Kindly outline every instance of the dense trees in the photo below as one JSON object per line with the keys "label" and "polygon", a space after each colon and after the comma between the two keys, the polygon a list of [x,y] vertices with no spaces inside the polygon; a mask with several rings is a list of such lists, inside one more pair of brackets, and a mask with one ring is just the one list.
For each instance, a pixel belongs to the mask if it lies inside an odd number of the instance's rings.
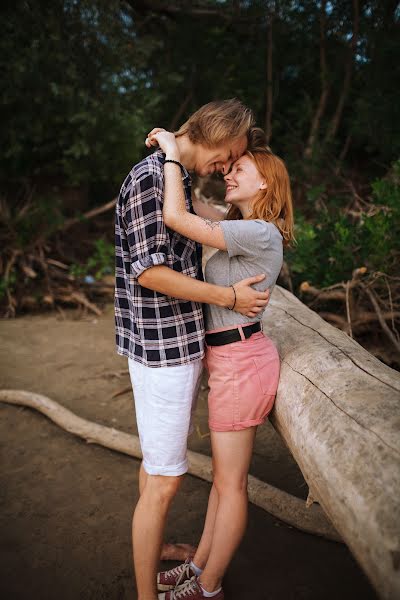
{"label": "dense trees", "polygon": [[72,182],[102,179],[116,182],[142,151],[142,138],[149,124],[157,122],[174,127],[193,109],[212,98],[238,96],[254,108],[260,123],[271,130],[271,144],[290,160],[317,160],[325,149],[334,162],[346,158],[351,165],[365,166],[380,174],[400,153],[400,104],[396,95],[400,76],[397,2],[346,0],[333,2],[215,1],[166,3],[162,2],[102,0],[42,0],[37,2],[19,1],[2,8],[1,66],[5,83],[3,106],[2,146],[5,150],[1,170],[2,179],[33,177],[43,173],[57,174]]}
{"label": "dense trees", "polygon": [[[363,266],[392,275],[398,263],[399,215],[399,167],[394,165],[400,154],[400,60],[399,9],[395,0],[300,0],[208,0],[163,2],[158,0],[19,0],[3,3],[1,12],[0,64],[4,78],[2,110],[1,147],[2,220],[6,227],[4,264],[8,265],[12,243],[35,244],[35,236],[19,213],[34,194],[38,221],[59,223],[72,196],[65,191],[72,186],[78,193],[77,212],[85,210],[84,197],[94,206],[112,197],[133,162],[144,154],[143,139],[148,128],[156,124],[174,128],[199,105],[212,99],[238,96],[255,110],[259,124],[267,129],[273,149],[287,161],[292,177],[299,222],[297,251],[289,255],[291,283],[296,290],[304,279],[319,287],[350,279],[354,268]],[[22,228],[25,232],[22,242],[12,231]],[[1,290],[7,288],[3,267]]]}

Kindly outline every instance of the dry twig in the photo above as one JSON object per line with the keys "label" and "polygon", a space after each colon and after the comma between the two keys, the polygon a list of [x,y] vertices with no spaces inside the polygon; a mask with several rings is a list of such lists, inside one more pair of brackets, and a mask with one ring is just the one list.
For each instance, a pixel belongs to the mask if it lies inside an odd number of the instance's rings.
{"label": "dry twig", "polygon": [[380,308],[375,294],[371,288],[367,286],[363,285],[363,288],[368,296],[375,310],[380,324],[384,332],[388,338],[396,348],[399,353],[400,351],[400,342],[396,338],[392,331],[388,326]]}

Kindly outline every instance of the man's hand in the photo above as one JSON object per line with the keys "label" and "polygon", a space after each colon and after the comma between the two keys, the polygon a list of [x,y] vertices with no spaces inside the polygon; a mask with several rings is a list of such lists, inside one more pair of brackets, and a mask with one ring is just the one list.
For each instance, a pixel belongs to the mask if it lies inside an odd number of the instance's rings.
{"label": "man's hand", "polygon": [[247,278],[238,282],[234,286],[236,297],[236,302],[233,310],[243,315],[250,317],[254,317],[265,308],[269,301],[270,295],[269,290],[262,292],[253,289],[250,286],[260,282],[265,279],[265,275],[258,275],[258,276]]}

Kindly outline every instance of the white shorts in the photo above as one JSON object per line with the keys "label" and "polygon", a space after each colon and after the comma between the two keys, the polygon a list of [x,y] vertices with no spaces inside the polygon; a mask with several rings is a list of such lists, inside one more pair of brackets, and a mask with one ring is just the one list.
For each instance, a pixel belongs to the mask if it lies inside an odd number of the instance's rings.
{"label": "white shorts", "polygon": [[132,359],[128,359],[129,368],[134,394],[137,425],[143,457],[143,467],[148,474],[154,475],[177,476],[184,474],[188,470],[187,449],[187,438],[192,429],[192,415],[195,410],[203,362],[199,360],[187,365],[153,368],[145,366]]}

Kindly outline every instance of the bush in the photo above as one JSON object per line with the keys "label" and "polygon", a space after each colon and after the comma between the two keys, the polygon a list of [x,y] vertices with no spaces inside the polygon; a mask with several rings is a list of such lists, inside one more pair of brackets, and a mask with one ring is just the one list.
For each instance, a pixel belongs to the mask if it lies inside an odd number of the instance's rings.
{"label": "bush", "polygon": [[300,214],[296,215],[295,233],[297,244],[286,254],[296,288],[304,279],[318,287],[325,287],[341,281],[350,279],[355,268],[365,266],[371,271],[380,271],[392,274],[399,272],[400,246],[400,160],[393,165],[388,176],[373,183],[371,201],[367,209],[356,216],[344,210],[340,203],[334,198],[330,199],[329,208],[325,207],[316,213],[315,219],[307,218]]}
{"label": "bush", "polygon": [[93,253],[84,264],[73,264],[70,268],[70,274],[78,278],[87,276],[91,276],[95,279],[101,279],[104,275],[112,273],[114,269],[114,245],[104,239],[100,238],[94,242],[94,251]]}

